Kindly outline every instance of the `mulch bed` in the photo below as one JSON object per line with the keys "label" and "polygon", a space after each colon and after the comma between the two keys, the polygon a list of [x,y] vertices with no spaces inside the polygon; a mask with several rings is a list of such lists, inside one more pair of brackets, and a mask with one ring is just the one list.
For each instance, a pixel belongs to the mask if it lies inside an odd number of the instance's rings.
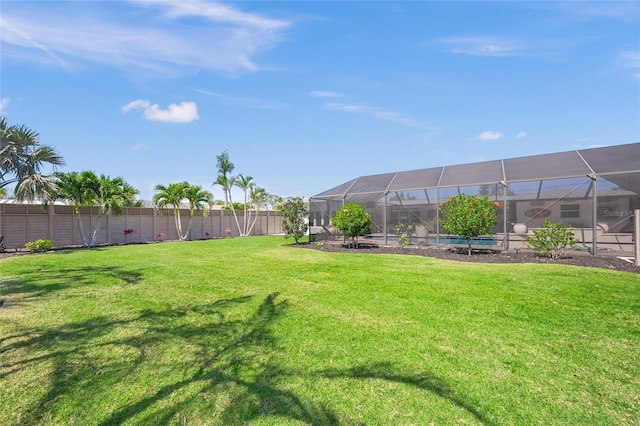
{"label": "mulch bed", "polygon": [[528,263],[551,264],[570,265],[599,268],[629,272],[640,273],[640,268],[629,262],[610,255],[603,255],[593,256],[587,253],[579,253],[571,250],[565,257],[555,260],[548,257],[543,257],[533,251],[527,250],[509,251],[505,252],[490,250],[473,250],[471,257],[467,253],[467,249],[447,248],[433,248],[417,246],[402,247],[398,246],[386,246],[362,243],[358,248],[351,248],[344,244],[333,242],[327,242],[322,245],[314,243],[300,244],[295,247],[319,250],[330,252],[361,253],[369,253],[374,254],[383,253],[422,256],[464,262],[474,262],[499,264],[508,263]]}

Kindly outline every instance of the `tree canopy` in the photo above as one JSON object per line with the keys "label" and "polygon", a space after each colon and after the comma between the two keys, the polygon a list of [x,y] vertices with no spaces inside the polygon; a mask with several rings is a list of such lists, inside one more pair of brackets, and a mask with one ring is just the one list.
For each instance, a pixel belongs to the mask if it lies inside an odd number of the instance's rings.
{"label": "tree canopy", "polygon": [[[208,191],[204,190],[201,186],[189,184],[186,180],[185,182],[172,183],[167,186],[161,185],[155,185],[155,194],[153,198],[153,203],[161,213],[165,207],[171,206],[174,215],[174,219],[179,239],[184,241],[188,238],[191,227],[192,219],[196,210],[203,210],[203,215],[208,214],[208,209],[212,202],[212,194]],[[183,231],[180,210],[180,206],[183,200],[187,202],[190,214],[187,229]]]}
{"label": "tree canopy", "polygon": [[54,169],[65,164],[64,159],[52,146],[40,144],[39,134],[23,125],[8,125],[6,117],[0,117],[0,189],[15,183],[14,193],[17,200],[22,201],[29,201],[40,200],[44,202],[49,202],[55,200],[57,192],[56,182],[54,176],[42,174],[44,166],[50,166]]}

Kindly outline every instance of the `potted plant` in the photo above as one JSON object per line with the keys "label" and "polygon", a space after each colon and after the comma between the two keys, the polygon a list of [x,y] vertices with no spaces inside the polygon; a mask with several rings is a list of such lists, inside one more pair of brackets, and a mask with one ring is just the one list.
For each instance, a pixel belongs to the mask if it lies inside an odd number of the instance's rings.
{"label": "potted plant", "polygon": [[431,221],[421,221],[420,223],[415,225],[415,234],[418,244],[427,244],[428,242],[429,233],[431,228]]}

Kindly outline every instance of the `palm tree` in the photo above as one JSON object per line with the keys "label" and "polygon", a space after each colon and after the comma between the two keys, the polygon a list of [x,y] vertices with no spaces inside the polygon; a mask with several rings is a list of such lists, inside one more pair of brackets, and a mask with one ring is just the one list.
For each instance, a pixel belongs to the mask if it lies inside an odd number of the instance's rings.
{"label": "palm tree", "polygon": [[161,213],[166,206],[171,206],[174,214],[174,219],[179,238],[182,240],[182,227],[180,215],[180,203],[184,197],[189,184],[185,181],[180,183],[172,183],[167,186],[161,185],[156,185],[154,188],[155,193],[153,197],[152,202]]}
{"label": "palm tree", "polygon": [[[249,193],[250,206],[256,209],[256,213],[252,223],[248,231],[248,235],[252,232],[258,217],[261,207],[266,204],[269,198],[269,195],[264,188],[260,188],[254,184],[250,184]],[[251,210],[249,213],[251,214]]]}
{"label": "palm tree", "polygon": [[[95,246],[102,216],[110,214],[120,214],[123,208],[135,205],[135,195],[139,192],[120,177],[113,178],[103,175],[97,176],[93,171],[82,171],[84,172],[56,173],[58,191],[58,198],[70,201],[74,207],[74,212],[77,218],[82,239],[85,247],[91,247]],[[98,218],[89,243],[86,238],[79,210],[83,207],[98,207]]]}
{"label": "palm tree", "polygon": [[250,188],[252,184],[253,177],[249,176],[245,176],[241,174],[239,174],[234,177],[234,185],[241,189],[244,195],[243,224],[243,231],[239,232],[242,237],[248,235],[249,225],[250,216],[247,218],[247,212],[250,215],[250,209],[248,204],[249,194]]}
{"label": "palm tree", "polygon": [[21,201],[25,200],[32,201],[39,199],[45,202],[55,201],[57,188],[54,177],[41,174],[43,166],[50,165],[54,168],[64,165],[64,160],[53,147],[39,144],[39,135],[25,126],[8,125],[6,117],[0,117],[0,189],[15,183],[14,193],[17,200]]}
{"label": "palm tree", "polygon": [[138,193],[138,190],[130,185],[120,177],[112,178],[101,174],[96,180],[93,204],[98,207],[98,218],[96,226],[91,239],[91,246],[95,246],[97,235],[99,229],[102,216],[110,214],[120,214],[124,207],[134,206],[135,202],[135,197]]}
{"label": "palm tree", "polygon": [[80,207],[93,205],[93,193],[91,188],[95,183],[96,177],[94,172],[86,171],[81,173],[75,172],[64,173],[58,172],[54,174],[56,180],[58,198],[69,201],[73,205],[82,240],[85,247],[89,246],[84,230],[83,224],[81,217]]}
{"label": "palm tree", "polygon": [[190,234],[191,225],[195,210],[203,210],[203,216],[207,216],[210,207],[213,201],[213,196],[209,191],[203,190],[202,186],[192,185],[187,188],[186,193],[184,198],[189,202],[189,207],[190,215],[187,230],[185,233],[185,237]]}
{"label": "palm tree", "polygon": [[235,167],[233,163],[230,160],[229,156],[228,151],[224,151],[224,152],[217,156],[217,160],[218,176],[211,186],[220,185],[222,188],[224,193],[225,201],[225,205],[229,205],[230,199],[230,190],[233,185],[231,174]]}
{"label": "palm tree", "polygon": [[[191,225],[191,220],[196,210],[202,209],[205,216],[209,210],[204,208],[205,204],[208,208],[212,201],[212,194],[208,191],[204,191],[199,185],[192,185],[186,182],[172,183],[167,186],[157,185],[154,189],[156,193],[153,198],[154,205],[161,211],[167,206],[171,206],[173,211],[176,228],[180,240],[186,240],[190,231]],[[182,200],[188,201],[189,205],[190,217],[186,232],[183,233],[180,212],[180,204]]]}

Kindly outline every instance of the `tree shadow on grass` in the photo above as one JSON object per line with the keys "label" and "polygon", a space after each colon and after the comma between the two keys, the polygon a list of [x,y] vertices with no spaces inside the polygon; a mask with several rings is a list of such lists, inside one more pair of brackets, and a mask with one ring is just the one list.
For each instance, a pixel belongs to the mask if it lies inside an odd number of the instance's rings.
{"label": "tree shadow on grass", "polygon": [[[101,266],[103,267],[71,268],[64,268],[44,271],[39,269],[35,269],[17,278],[7,279],[0,282],[0,300],[15,295],[20,295],[21,299],[30,299],[47,296],[49,294],[75,287],[86,287],[96,283],[96,277],[113,279],[115,284],[126,285],[136,284],[142,279],[143,275],[141,271],[124,268],[117,266]],[[46,277],[46,282],[42,282],[42,277]]]}
{"label": "tree shadow on grass", "polygon": [[468,412],[482,424],[487,425],[492,425],[494,424],[481,409],[475,406],[465,398],[454,390],[448,384],[446,380],[429,372],[424,372],[417,375],[403,375],[394,372],[395,368],[392,364],[383,362],[370,365],[357,366],[349,369],[331,369],[320,371],[318,375],[325,378],[333,379],[337,378],[368,379],[375,379],[404,384],[419,388],[451,402],[460,408]]}
{"label": "tree shadow on grass", "polygon": [[[131,422],[139,424],[165,424],[183,420],[191,423],[239,424],[256,418],[281,417],[312,424],[339,424],[336,416],[326,407],[300,398],[280,385],[287,375],[273,359],[280,349],[271,329],[274,323],[287,309],[287,301],[277,301],[278,294],[269,294],[252,312],[253,297],[220,300],[211,304],[143,311],[129,319],[99,317],[50,330],[25,332],[22,338],[12,339],[0,349],[0,359],[16,360],[3,366],[5,379],[42,363],[52,365],[47,391],[24,412],[19,414],[22,423],[35,423],[44,420],[110,425]],[[120,397],[118,390],[126,394],[126,398]],[[94,418],[96,409],[101,413]]]}

